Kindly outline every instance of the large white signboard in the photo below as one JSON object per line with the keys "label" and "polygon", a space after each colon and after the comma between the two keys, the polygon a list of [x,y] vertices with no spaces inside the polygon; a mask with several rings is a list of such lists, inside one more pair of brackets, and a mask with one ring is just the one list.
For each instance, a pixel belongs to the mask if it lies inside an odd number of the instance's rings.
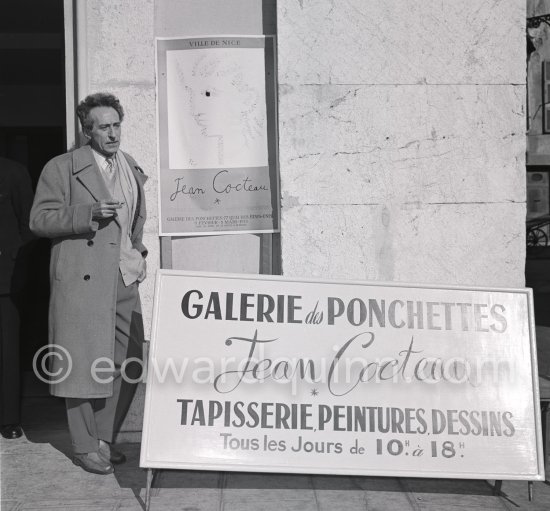
{"label": "large white signboard", "polygon": [[275,71],[275,55],[273,37],[255,36],[209,36],[171,39],[157,39],[157,95],[158,109],[159,217],[161,235],[261,232],[275,232],[279,231]]}
{"label": "large white signboard", "polygon": [[222,470],[467,478],[543,480],[543,469],[531,290],[430,287],[352,282],[308,281],[277,277],[189,273],[161,270],[157,278],[153,336],[149,359],[141,463],[141,467]]}

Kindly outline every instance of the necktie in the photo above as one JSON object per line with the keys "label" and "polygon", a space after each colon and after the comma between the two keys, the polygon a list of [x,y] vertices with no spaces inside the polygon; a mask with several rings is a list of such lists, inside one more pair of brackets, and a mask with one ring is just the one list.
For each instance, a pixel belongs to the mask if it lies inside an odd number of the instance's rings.
{"label": "necktie", "polygon": [[114,184],[116,177],[116,162],[114,158],[108,158],[104,161],[106,162],[105,171],[108,182],[112,185]]}

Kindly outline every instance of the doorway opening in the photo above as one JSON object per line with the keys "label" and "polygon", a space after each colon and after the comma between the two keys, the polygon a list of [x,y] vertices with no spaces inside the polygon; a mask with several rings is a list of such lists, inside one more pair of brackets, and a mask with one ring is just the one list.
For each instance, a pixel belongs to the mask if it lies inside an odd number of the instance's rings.
{"label": "doorway opening", "polygon": [[[43,167],[51,158],[66,151],[64,5],[63,0],[19,0],[3,4],[0,20],[0,59],[2,72],[0,78],[0,156],[16,161],[24,165],[30,176],[34,190]],[[24,288],[21,303],[20,361],[22,374],[24,374],[23,393],[28,391],[27,381],[32,380],[32,359],[37,350],[48,342],[49,258],[50,243],[46,238],[34,242],[30,247]]]}

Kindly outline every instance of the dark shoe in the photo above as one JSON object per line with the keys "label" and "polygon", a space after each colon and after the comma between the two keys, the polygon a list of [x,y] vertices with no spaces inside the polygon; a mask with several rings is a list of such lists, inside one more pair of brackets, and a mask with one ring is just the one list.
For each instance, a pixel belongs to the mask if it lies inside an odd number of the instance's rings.
{"label": "dark shoe", "polygon": [[21,426],[17,424],[11,424],[9,425],[3,426],[1,430],[2,437],[6,438],[7,439],[16,439],[21,437],[23,433]]}
{"label": "dark shoe", "polygon": [[110,444],[100,439],[99,444],[99,449],[98,451],[101,457],[108,461],[114,464],[120,464],[126,462],[126,456],[121,452],[116,449]]}
{"label": "dark shoe", "polygon": [[111,474],[114,470],[113,466],[108,462],[103,459],[97,452],[93,452],[91,453],[79,454],[75,454],[73,458],[73,463],[88,472],[103,475]]}

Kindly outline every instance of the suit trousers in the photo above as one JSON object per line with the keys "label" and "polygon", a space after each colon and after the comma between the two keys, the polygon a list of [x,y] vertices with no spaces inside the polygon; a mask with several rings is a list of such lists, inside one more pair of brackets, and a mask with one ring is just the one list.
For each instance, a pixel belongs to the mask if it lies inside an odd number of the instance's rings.
{"label": "suit trousers", "polygon": [[[122,367],[124,360],[136,358],[142,361],[144,335],[138,287],[137,281],[126,288],[119,270],[117,289],[114,361],[115,369],[112,396],[105,398],[84,399],[78,398],[66,398],[66,404],[68,423],[74,452],[78,454],[98,451],[99,439],[112,443],[130,407],[141,372],[142,364],[134,361]],[[100,373],[101,378],[107,377],[108,373]]]}
{"label": "suit trousers", "polygon": [[20,424],[20,379],[19,356],[19,340],[20,322],[18,309],[14,301],[14,296],[9,294],[2,294],[0,297],[0,379],[1,383],[0,400],[0,425],[16,424]]}

